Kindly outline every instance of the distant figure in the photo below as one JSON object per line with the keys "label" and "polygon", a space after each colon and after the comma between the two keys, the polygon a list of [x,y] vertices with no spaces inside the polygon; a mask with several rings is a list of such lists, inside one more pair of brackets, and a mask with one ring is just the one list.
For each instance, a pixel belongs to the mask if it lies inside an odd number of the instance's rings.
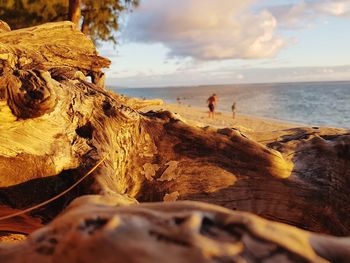
{"label": "distant figure", "polygon": [[178,99],[176,99],[178,104],[181,104],[181,101],[179,97],[176,98]]}
{"label": "distant figure", "polygon": [[236,104],[236,102],[233,102],[232,107],[231,105],[232,115],[233,119],[235,119]]}
{"label": "distant figure", "polygon": [[215,108],[217,104],[218,99],[216,95],[217,94],[214,94],[208,98],[207,101],[209,110],[208,117],[210,118],[214,118],[215,112]]}

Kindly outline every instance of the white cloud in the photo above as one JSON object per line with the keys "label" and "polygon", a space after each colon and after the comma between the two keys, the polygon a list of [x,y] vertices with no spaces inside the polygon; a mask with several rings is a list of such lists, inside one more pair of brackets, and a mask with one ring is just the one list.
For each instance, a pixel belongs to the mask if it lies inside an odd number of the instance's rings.
{"label": "white cloud", "polygon": [[330,74],[334,73],[334,70],[331,68],[325,68],[321,71],[326,74]]}
{"label": "white cloud", "polygon": [[303,1],[299,2],[301,3],[295,4],[280,5],[269,7],[268,9],[275,17],[279,26],[283,28],[303,28],[316,18],[316,13],[309,9],[308,5]]}
{"label": "white cloud", "polygon": [[158,74],[152,76],[152,79],[149,75],[138,73],[132,76],[127,76],[116,79],[107,79],[107,85],[114,86],[117,82],[119,86],[132,87],[153,87],[198,85],[207,84],[223,84],[246,83],[289,82],[312,81],[337,81],[341,80],[346,81],[350,81],[350,65],[343,65],[345,66],[323,67],[300,67],[274,68],[251,68],[243,69],[240,67],[224,67],[215,71],[211,71],[204,68],[201,70],[189,69],[185,71],[178,71],[170,73]]}
{"label": "white cloud", "polygon": [[311,22],[319,18],[324,16],[328,16],[346,18],[350,18],[350,0],[321,0],[315,1],[309,0],[302,0],[296,4],[285,4],[266,7],[264,8],[271,12],[276,19],[279,27],[286,28],[304,28],[309,26]]}
{"label": "white cloud", "polygon": [[251,0],[240,1],[224,0],[217,1],[209,0],[178,0],[174,1],[154,0],[148,0],[146,1],[141,1],[141,5],[131,16],[126,31],[128,34],[126,36],[130,41],[148,43],[161,43],[168,48],[170,57],[190,57],[200,60],[235,59],[250,59],[274,57],[285,44],[285,40],[275,33],[277,25],[275,17],[269,11],[261,11],[255,12],[251,11],[251,6],[257,1]]}
{"label": "white cloud", "polygon": [[338,17],[350,17],[350,1],[348,0],[328,0],[324,1],[320,1],[320,3],[315,3],[309,4],[318,11],[325,14]]}
{"label": "white cloud", "polygon": [[240,80],[244,79],[244,75],[240,74],[237,74],[236,78],[239,80]]}

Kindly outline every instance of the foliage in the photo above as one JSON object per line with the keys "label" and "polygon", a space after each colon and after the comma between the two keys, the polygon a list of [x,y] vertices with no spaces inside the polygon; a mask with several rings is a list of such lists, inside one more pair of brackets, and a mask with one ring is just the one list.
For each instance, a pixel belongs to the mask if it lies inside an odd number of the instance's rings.
{"label": "foliage", "polygon": [[[37,25],[41,23],[67,20],[68,14],[69,0],[0,0],[0,19],[5,21],[10,25],[11,29],[15,29]],[[111,41],[116,42],[115,36],[113,33],[119,29],[119,16],[121,12],[128,10],[132,7],[136,7],[139,3],[139,0],[82,0],[81,8],[82,20],[81,18],[82,31],[88,35],[94,40]]]}
{"label": "foliage", "polygon": [[10,25],[11,29],[15,29],[37,25],[46,22],[60,21],[66,19],[67,15],[68,5],[68,0],[52,0],[48,1],[44,0],[0,0],[0,19],[5,21]]}

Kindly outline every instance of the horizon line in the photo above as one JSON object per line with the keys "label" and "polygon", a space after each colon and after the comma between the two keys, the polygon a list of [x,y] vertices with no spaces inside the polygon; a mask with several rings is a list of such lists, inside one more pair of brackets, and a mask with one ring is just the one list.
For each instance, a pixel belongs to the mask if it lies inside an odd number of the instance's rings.
{"label": "horizon line", "polygon": [[346,80],[333,80],[307,81],[287,81],[279,82],[281,81],[273,82],[257,82],[237,83],[232,83],[222,84],[224,83],[218,84],[203,84],[183,85],[170,85],[158,86],[160,85],[154,86],[139,86],[135,87],[129,86],[118,86],[106,84],[106,88],[110,87],[114,88],[123,89],[140,89],[161,88],[176,88],[197,87],[218,86],[244,85],[256,85],[277,84],[282,84],[301,83],[299,84],[306,83],[315,83],[346,82],[350,82],[350,79]]}

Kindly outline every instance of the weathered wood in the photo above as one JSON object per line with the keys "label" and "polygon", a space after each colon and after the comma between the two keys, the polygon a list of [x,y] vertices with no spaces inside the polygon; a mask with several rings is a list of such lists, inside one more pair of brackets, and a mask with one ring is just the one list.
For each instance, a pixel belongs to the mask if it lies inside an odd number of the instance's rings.
{"label": "weathered wood", "polygon": [[273,223],[248,213],[233,211],[216,206],[195,202],[174,202],[172,203],[158,203],[116,207],[87,204],[69,209],[50,224],[30,236],[26,241],[10,246],[0,246],[0,257],[3,263],[34,262],[84,262],[89,263],[98,262],[102,260],[108,262],[194,262],[269,262],[273,263],[304,262],[324,263],[329,262],[347,262],[350,257],[349,247],[350,243],[350,238],[336,239],[331,237],[319,235],[297,229],[288,225]]}
{"label": "weathered wood", "polygon": [[[70,22],[48,24],[32,28],[0,33],[0,204],[22,209],[48,199],[67,188],[100,160],[106,157],[102,165],[94,172],[92,177],[62,199],[33,214],[47,221],[51,219],[76,197],[87,194],[98,194],[104,197],[122,195],[141,202],[154,201],[197,200],[224,206],[232,210],[248,211],[269,219],[294,225],[308,230],[336,235],[349,235],[350,231],[350,188],[349,153],[350,137],[347,130],[335,129],[298,128],[270,133],[242,133],[233,129],[221,129],[197,127],[189,124],[178,115],[166,111],[142,113],[137,111],[142,107],[159,101],[145,101],[123,97],[85,80],[85,75],[92,75],[96,80],[101,76],[101,68],[109,65],[109,61],[98,56],[92,42],[81,33],[74,30]],[[318,243],[322,252],[327,253],[323,243]]]}
{"label": "weathered wood", "polygon": [[0,34],[0,60],[7,63],[7,67],[13,70],[35,70],[50,71],[56,68],[63,68],[73,73],[78,70],[84,73],[84,75],[98,74],[102,68],[109,67],[110,60],[98,56],[97,52],[91,40],[78,30],[74,30],[74,25],[70,22],[59,22],[57,23],[50,23],[40,26],[7,32]]}
{"label": "weathered wood", "polygon": [[0,20],[0,33],[7,32],[11,31],[11,29],[7,23],[3,21]]}

